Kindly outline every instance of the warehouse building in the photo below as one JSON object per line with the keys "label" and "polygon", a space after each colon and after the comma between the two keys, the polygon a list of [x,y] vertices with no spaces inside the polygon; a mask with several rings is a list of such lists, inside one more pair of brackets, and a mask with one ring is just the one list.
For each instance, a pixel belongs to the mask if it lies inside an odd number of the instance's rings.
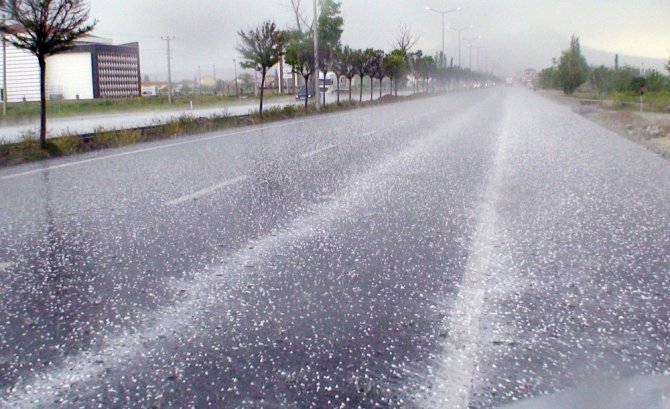
{"label": "warehouse building", "polygon": [[[47,62],[46,83],[47,97],[52,100],[99,99],[126,98],[141,96],[141,81],[139,51],[139,43],[115,45],[110,40],[88,35],[65,52],[48,57]],[[39,101],[39,67],[36,58],[30,53],[7,44],[7,96],[9,102]],[[0,55],[0,75],[2,75],[2,55]]]}

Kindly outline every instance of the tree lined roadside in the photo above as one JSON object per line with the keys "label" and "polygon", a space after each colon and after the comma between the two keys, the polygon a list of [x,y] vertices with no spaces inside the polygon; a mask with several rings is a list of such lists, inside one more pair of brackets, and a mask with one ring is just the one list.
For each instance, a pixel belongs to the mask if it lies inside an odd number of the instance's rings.
{"label": "tree lined roadside", "polygon": [[[242,67],[254,68],[261,73],[261,84],[264,84],[267,67],[275,61],[274,57],[281,55],[293,74],[298,76],[302,81],[300,94],[304,94],[306,111],[310,96],[321,98],[326,103],[325,94],[314,89],[320,81],[315,80],[315,75],[324,80],[329,73],[335,73],[335,86],[339,92],[341,79],[346,78],[349,84],[349,102],[352,101],[352,84],[356,76],[360,85],[368,78],[371,99],[374,98],[374,81],[379,80],[380,100],[383,80],[388,79],[391,83],[392,94],[398,96],[399,89],[409,84],[414,93],[425,93],[443,90],[456,83],[483,82],[495,79],[492,75],[477,72],[451,64],[447,67],[446,58],[439,53],[434,57],[426,55],[420,50],[413,49],[419,37],[406,26],[401,24],[392,50],[386,51],[374,48],[356,49],[341,43],[344,20],[341,15],[341,3],[334,0],[318,0],[319,7],[317,27],[308,22],[301,10],[300,0],[293,0],[292,4],[296,17],[296,25],[279,32],[271,20],[265,21],[256,28],[238,32],[241,42],[237,49],[245,60]],[[359,102],[363,101],[363,87],[359,86]],[[337,104],[341,103],[338,92]],[[261,96],[260,111],[263,104]]]}

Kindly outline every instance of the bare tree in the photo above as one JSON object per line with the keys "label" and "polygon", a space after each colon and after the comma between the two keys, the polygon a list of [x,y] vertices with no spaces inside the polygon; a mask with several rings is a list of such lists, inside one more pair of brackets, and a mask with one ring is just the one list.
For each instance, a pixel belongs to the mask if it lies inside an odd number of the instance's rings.
{"label": "bare tree", "polygon": [[393,44],[393,48],[401,50],[408,54],[415,45],[416,45],[420,38],[420,35],[411,31],[411,29],[404,23],[399,26],[398,32],[395,37],[395,41]]}
{"label": "bare tree", "polygon": [[42,149],[46,148],[46,57],[65,51],[73,46],[77,39],[92,31],[97,22],[87,23],[89,19],[89,8],[84,0],[0,0],[0,12],[6,16],[6,22],[0,27],[0,31],[8,36],[8,41],[15,47],[29,51],[37,57],[40,71],[40,106],[41,110],[39,144]]}
{"label": "bare tree", "polygon": [[311,23],[309,23],[302,9],[301,4],[302,0],[291,0],[291,7],[293,11],[296,21],[296,27],[298,31],[302,31],[302,26],[311,27]]}

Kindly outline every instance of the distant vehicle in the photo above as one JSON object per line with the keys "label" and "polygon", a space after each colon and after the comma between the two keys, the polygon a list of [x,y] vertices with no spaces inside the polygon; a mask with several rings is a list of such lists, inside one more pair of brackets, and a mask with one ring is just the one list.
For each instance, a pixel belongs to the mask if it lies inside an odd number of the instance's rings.
{"label": "distant vehicle", "polygon": [[506,80],[506,86],[508,87],[512,87],[513,85],[513,78],[511,77],[507,77]]}
{"label": "distant vehicle", "polygon": [[142,86],[141,89],[141,95],[144,97],[154,97],[158,96],[158,90],[156,86]]}
{"label": "distant vehicle", "polygon": [[[297,101],[298,100],[302,100],[306,98],[306,96],[307,90],[304,88],[302,88],[295,97]],[[313,92],[311,89],[308,98],[313,98]]]}

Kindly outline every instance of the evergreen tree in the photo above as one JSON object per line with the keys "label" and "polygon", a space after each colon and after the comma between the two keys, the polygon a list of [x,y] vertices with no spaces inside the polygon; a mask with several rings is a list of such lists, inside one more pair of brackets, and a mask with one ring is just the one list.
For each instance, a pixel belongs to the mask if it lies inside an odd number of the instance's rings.
{"label": "evergreen tree", "polygon": [[571,95],[581,85],[587,80],[589,69],[586,61],[581,53],[579,40],[576,36],[572,36],[570,48],[562,53],[558,67],[558,79],[561,87],[565,94]]}

